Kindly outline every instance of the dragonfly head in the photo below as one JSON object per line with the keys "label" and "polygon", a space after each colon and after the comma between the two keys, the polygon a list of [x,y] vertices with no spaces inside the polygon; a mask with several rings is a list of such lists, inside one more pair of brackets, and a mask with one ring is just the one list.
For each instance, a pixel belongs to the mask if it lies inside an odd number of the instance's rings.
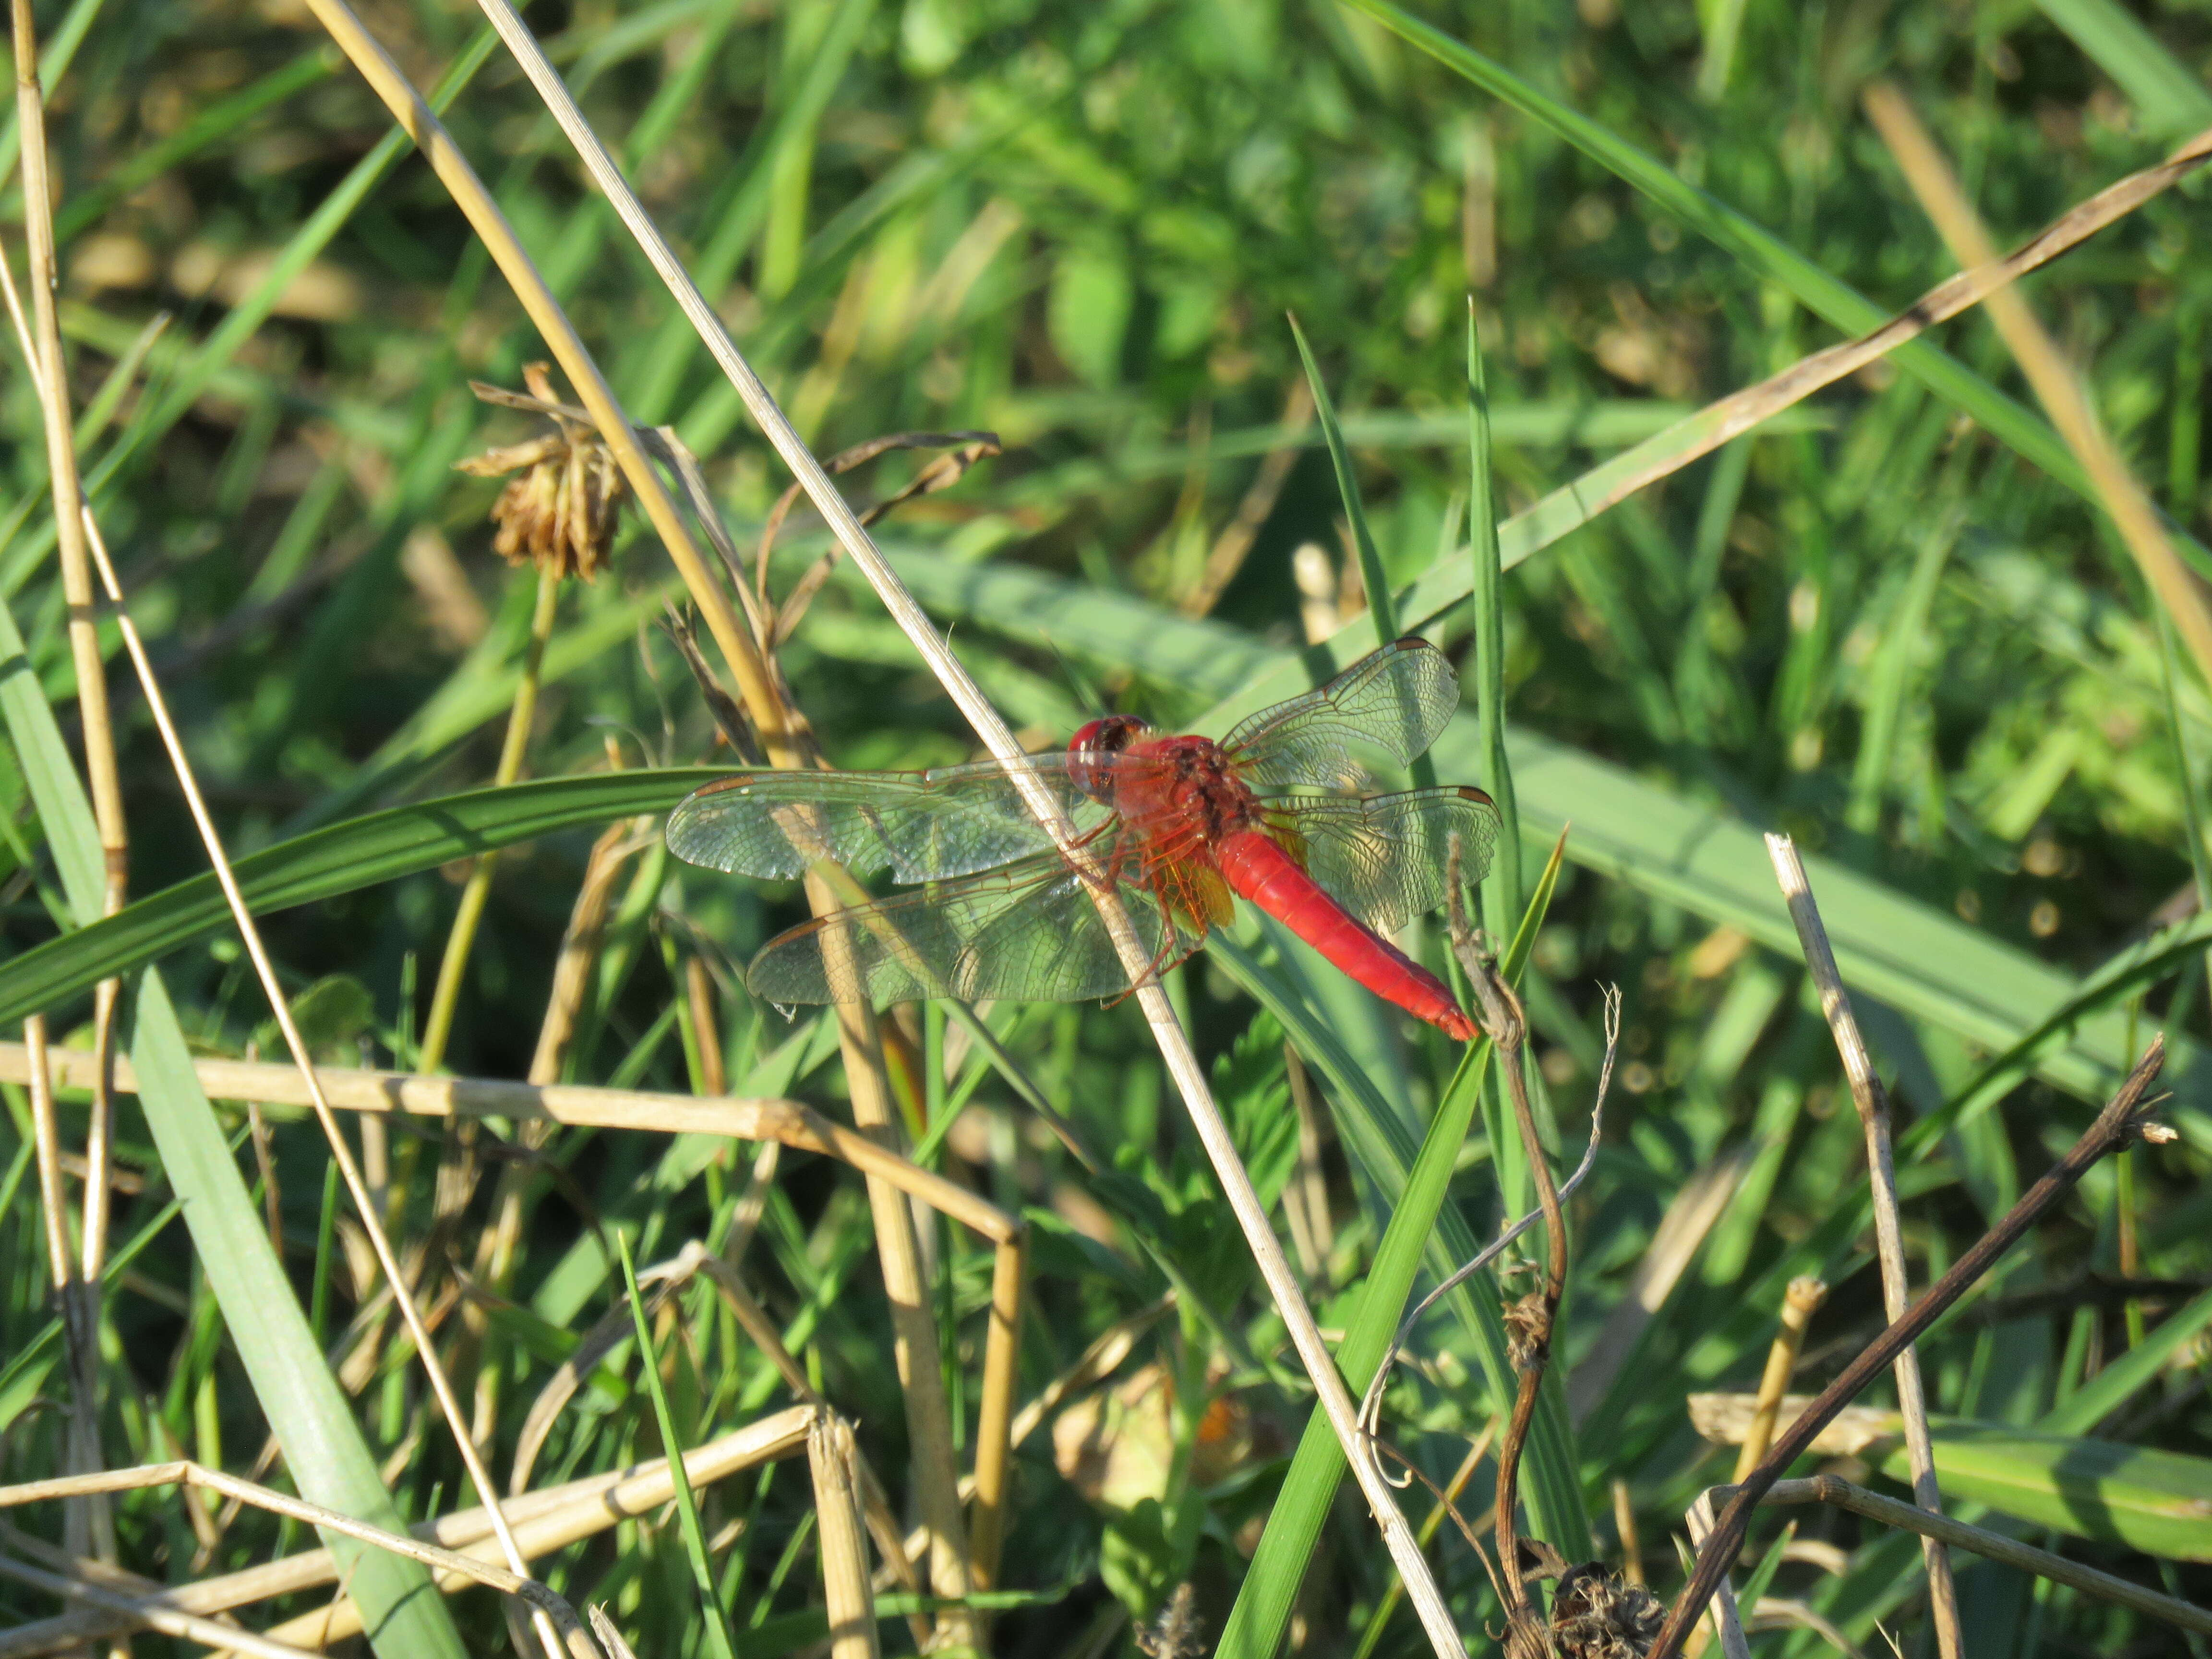
{"label": "dragonfly head", "polygon": [[[1069,753],[1076,757],[1118,755],[1150,728],[1145,721],[1127,714],[1115,714],[1092,720],[1080,728],[1068,744]],[[1091,796],[1110,804],[1115,782],[1111,768],[1102,765],[1086,764],[1079,760],[1070,769],[1076,785]]]}

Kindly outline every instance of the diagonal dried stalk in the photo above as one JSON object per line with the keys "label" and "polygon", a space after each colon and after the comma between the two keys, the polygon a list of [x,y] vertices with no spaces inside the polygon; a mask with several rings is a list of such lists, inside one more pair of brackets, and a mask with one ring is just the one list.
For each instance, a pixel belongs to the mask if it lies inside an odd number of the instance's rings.
{"label": "diagonal dried stalk", "polygon": [[[2016,289],[1992,292],[1987,302],[1991,321],[2012,352],[2056,429],[2079,459],[2120,538],[2175,624],[2203,675],[2212,682],[2212,597],[2182,562],[2154,507],[2105,428],[2080,378]],[[1878,82],[1863,94],[1866,110],[1950,251],[1963,266],[1986,264],[1996,256],[1990,237],[1942,155],[1900,92]],[[1955,1659],[1954,1650],[1947,1645],[1945,1659]]]}
{"label": "diagonal dried stalk", "polygon": [[257,1656],[263,1659],[313,1659],[310,1650],[245,1632],[212,1620],[167,1608],[150,1598],[0,1556],[0,1576],[64,1598],[84,1602],[89,1607],[121,1615],[131,1624],[226,1651]]}
{"label": "diagonal dried stalk", "polygon": [[2155,1038],[2131,1074],[2070,1151],[2030,1188],[2005,1216],[1959,1259],[1905,1316],[1893,1322],[1837,1376],[1782,1436],[1749,1478],[1737,1485],[1645,1659],[1675,1659],[1699,1612],[1717,1589],[1743,1546],[1750,1512],[1831,1420],[1967,1291],[2076,1184],[2096,1161],[2140,1139],[2163,1143],[2174,1138],[2173,1131],[2150,1120],[2144,1098],[2164,1062],[2163,1036]]}
{"label": "diagonal dried stalk", "polygon": [[[244,898],[137,630],[123,603],[121,590],[88,508],[81,514],[86,534],[155,722],[222,890],[356,1211],[411,1337],[472,1484],[489,1509],[510,1568],[520,1577],[525,1564],[506,1522],[498,1516],[495,1486],[472,1443],[467,1438],[460,1404],[441,1361],[360,1169],[321,1085],[259,932]],[[561,1639],[545,1607],[533,1605],[532,1621],[549,1656],[561,1652]],[[590,1643],[578,1625],[574,1633],[587,1651]]]}
{"label": "diagonal dried stalk", "polygon": [[[1907,1279],[1890,1131],[1888,1102],[1859,1030],[1801,859],[1790,836],[1769,833],[1765,840],[1826,1018],[1841,1056],[1852,1098],[1864,1130],[1885,1312],[1893,1322],[1904,1315],[1907,1301]],[[1908,1345],[1897,1356],[1894,1371],[1917,1504],[1931,1512],[1941,1511],[1924,1391],[1916,1351]],[[1942,1659],[1963,1659],[1964,1647],[1957,1594],[1948,1556],[1939,1540],[1923,1537],[1923,1559],[1929,1580],[1930,1610]],[[1747,1474],[1749,1465],[1739,1464],[1739,1476]]]}
{"label": "diagonal dried stalk", "polygon": [[866,1563],[864,1536],[858,1496],[857,1454],[850,1425],[841,1417],[826,1410],[820,1412],[808,1437],[808,1452],[815,1495],[818,1552],[822,1561],[830,1632],[829,1659],[876,1659],[879,1652],[872,1589]]}
{"label": "diagonal dried stalk", "polygon": [[[726,593],[717,585],[672,497],[586,348],[480,179],[416,88],[343,0],[310,0],[311,9],[419,148],[488,249],[574,388],[606,448],[662,541],[731,667],[748,715],[773,763],[787,768],[811,763],[812,750],[754,635],[739,622]],[[951,1427],[938,1357],[938,1331],[910,1211],[893,1187],[872,1178],[867,1187],[895,1335],[894,1357],[908,1420],[916,1486],[923,1512],[933,1530],[933,1585],[939,1595],[957,1605],[971,1589],[968,1540],[958,1502]],[[840,1004],[836,1010],[855,1122],[890,1151],[900,1136],[873,1010],[865,1004]],[[963,1605],[940,1613],[940,1637],[971,1647],[980,1640],[975,1620]],[[835,890],[822,876],[810,875],[805,890],[817,914],[838,908]],[[807,453],[806,465],[850,523],[851,513]],[[508,26],[528,40],[518,19],[502,7]],[[544,74],[557,89],[559,78],[545,65]]]}
{"label": "diagonal dried stalk", "polygon": [[1504,563],[1510,567],[1640,490],[1674,473],[1818,392],[1879,360],[1939,324],[1972,308],[2126,216],[2212,158],[2212,128],[2179,145],[2164,161],[2130,175],[2076,205],[2002,259],[1992,258],[1936,286],[1887,322],[1857,338],[1816,351],[1771,377],[1717,401],[1538,501],[1499,526]]}
{"label": "diagonal dried stalk", "polygon": [[[1074,836],[1050,794],[1024,767],[1012,732],[898,580],[823,467],[789,423],[641,205],[532,36],[506,0],[480,0],[483,9],[611,202],[769,438],[992,756],[1008,767],[1025,802],[1087,883],[1164,1056],[1279,1312],[1440,1656],[1459,1659],[1464,1646],[1389,1485],[1358,1431],[1355,1407],[1212,1097],[1210,1087],[1117,893]],[[322,16],[337,0],[310,0]]]}

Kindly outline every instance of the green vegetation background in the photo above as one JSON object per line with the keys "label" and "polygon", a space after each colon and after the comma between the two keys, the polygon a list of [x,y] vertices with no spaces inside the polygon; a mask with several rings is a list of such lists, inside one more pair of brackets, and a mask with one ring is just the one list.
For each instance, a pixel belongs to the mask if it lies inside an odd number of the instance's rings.
{"label": "green vegetation background", "polygon": [[[1304,425],[1295,311],[1345,421],[1382,568],[1464,593],[1468,496],[1464,307],[1473,292],[1492,398],[1499,515],[1887,310],[1952,268],[1858,107],[1874,78],[1895,79],[1932,124],[2001,243],[2212,124],[2212,15],[2199,3],[1451,4],[1421,15],[1482,56],[1471,79],[1332,0],[685,0],[538,9],[530,20],[800,430],[823,452],[890,431],[987,428],[1006,445],[958,486],[893,518],[886,544],[1011,720],[1041,746],[1102,706],[1219,731],[1221,706],[1301,684],[1295,653],[1358,615],[1344,512],[1317,431]],[[1878,1324],[1862,1148],[1753,831],[1786,828],[1820,857],[1814,878],[1899,1104],[1916,1282],[1941,1269],[2084,1122],[2127,1050],[2169,1031],[2180,1146],[2100,1170],[1928,1346],[1964,1511],[2129,1574],[2212,1600],[2203,848],[2211,701],[2100,519],[2039,449],[2020,381],[1977,313],[1933,337],[1951,379],[1887,365],[1542,547],[1504,578],[1505,712],[1532,874],[1564,823],[1569,868],[1535,939],[1525,985],[1541,1071],[1571,1155],[1581,1145],[1598,1053],[1598,987],[1627,1000],[1621,1068],[1598,1168],[1576,1212],[1553,1528],[1617,1560],[1612,1483],[1627,1482],[1656,1583],[1674,1583],[1673,1532],[1701,1486],[1726,1475],[1685,1396],[1751,1387],[1792,1273],[1836,1285],[1801,1378],[1815,1383]],[[299,7],[83,0],[40,18],[51,71],[64,323],[95,504],[234,853],[273,848],[270,934],[328,1057],[408,1065],[457,893],[456,852],[368,815],[488,782],[529,629],[533,579],[489,553],[494,484],[453,471],[473,452],[532,434],[471,396],[544,349],[436,183]],[[1127,1179],[1104,1191],[1060,1150],[940,1009],[909,1022],[931,1071],[926,1115],[960,1112],[933,1156],[1036,1228],[1032,1314],[1023,1330],[1023,1399],[1116,1321],[1187,1287],[1115,1378],[1021,1448],[998,1651],[1125,1651],[1138,1620],[1188,1578],[1218,1632],[1242,1584],[1310,1405],[1132,1007],[999,1008],[990,1017],[1027,1073]],[[1175,976],[1264,1195],[1276,1201],[1299,1158],[1282,1035],[1316,1072],[1331,1237],[1304,1263],[1324,1324],[1349,1315],[1414,1148],[1451,1075],[1447,1046],[1249,925]],[[672,422],[702,458],[741,545],[786,480],[471,12],[394,0],[363,9],[426,88],[459,67],[453,131],[476,160],[638,420]],[[275,1032],[218,911],[155,915],[91,969],[15,958],[74,927],[68,848],[32,798],[41,689],[75,742],[37,404],[10,356],[0,416],[0,587],[21,642],[0,770],[9,1017],[88,1018],[84,988],[161,957],[184,1032],[203,1053],[270,1052]],[[686,1091],[699,1076],[683,976],[693,956],[714,975],[730,1079],[842,1109],[835,1045],[743,992],[750,951],[800,912],[791,895],[637,859],[619,891],[569,1077]],[[528,1224],[488,1349],[503,1470],[525,1414],[620,1278],[593,1228],[619,1227],[644,1263],[728,1237],[750,1152],[607,1132],[554,1140],[527,1182]],[[2172,520],[2209,535],[2203,413],[2212,263],[2202,181],[2180,188],[2027,284]],[[111,1462],[177,1449],[243,1470],[266,1434],[247,1337],[224,1328],[144,1121],[127,1103],[119,1238],[162,1227],[122,1267],[107,1304],[103,1433]],[[529,772],[714,760],[714,728],[657,623],[672,577],[658,548],[628,527],[610,569],[570,586],[547,659]],[[861,1188],[797,1156],[770,1187],[747,1276],[902,1503],[903,1419]],[[651,785],[508,832],[463,997],[453,1068],[520,1076],[594,827],[652,807]],[[812,605],[783,661],[836,763],[916,767],[963,759],[971,744],[908,646],[844,567]],[[0,1123],[0,1417],[9,1476],[52,1468],[60,1395],[26,1116]],[[797,1652],[818,1638],[809,1492],[794,1468],[709,1497],[709,1528],[740,1519],[720,1591],[744,1652]],[[1771,1553],[1768,1594],[1831,1621],[1866,1652],[1917,1629],[1911,1540],[1802,1516],[1848,1557]],[[1304,1652],[1424,1650],[1355,1501],[1328,1513],[1289,1639]],[[630,1524],[549,1570],[577,1601],[606,1600],[641,1653],[700,1642],[702,1620],[673,1524]],[[402,1510],[418,1517],[465,1500],[403,1344],[345,1346],[340,1376]],[[1974,1654],[2181,1652],[2180,1638],[2008,1571],[1966,1567]],[[1427,1328],[1390,1399],[1395,1440],[1440,1481],[1492,1411],[1477,1310]],[[324,1158],[311,1124],[277,1127],[285,1266],[335,1341],[367,1290],[328,1238]],[[677,1420],[699,1437],[761,1413],[782,1384],[705,1294],[686,1294]],[[205,867],[118,652],[133,896]],[[543,1479],[655,1455],[634,1354],[618,1353],[563,1415]],[[249,1516],[197,1553],[172,1497],[124,1506],[125,1559],[180,1579],[265,1558],[279,1529]],[[956,1228],[931,1244],[955,1407],[971,1431],[989,1256]],[[1489,1231],[1526,1178],[1478,1121],[1457,1160],[1444,1237]],[[397,1138],[404,1232],[444,1250],[434,1136]],[[1496,1623],[1480,1568],[1445,1528],[1438,1569],[1469,1632]],[[1438,745],[1445,781],[1482,771],[1470,714]],[[1087,1420],[1127,1449],[1104,1486],[1076,1455]],[[1243,514],[1234,577],[1200,617],[1191,599]],[[1456,651],[1473,625],[1463,605],[1407,617]],[[792,581],[825,544],[801,514],[774,580]],[[911,456],[854,475],[856,493],[884,495]],[[495,1641],[496,1612],[459,1604],[471,1643]],[[1808,1653],[1802,1622],[1755,1648]]]}

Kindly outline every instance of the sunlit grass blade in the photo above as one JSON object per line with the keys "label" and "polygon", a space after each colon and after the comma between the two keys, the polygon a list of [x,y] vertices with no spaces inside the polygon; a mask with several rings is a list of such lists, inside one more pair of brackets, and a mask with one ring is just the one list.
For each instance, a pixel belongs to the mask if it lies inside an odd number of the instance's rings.
{"label": "sunlit grass blade", "polygon": [[1468,526],[1471,558],[1470,601],[1473,616],[1474,695],[1480,734],[1481,764],[1476,777],[1498,807],[1500,826],[1491,868],[1483,883],[1484,915],[1495,926],[1520,911],[1521,850],[1517,799],[1504,743],[1504,616],[1492,454],[1491,406],[1474,307],[1470,298],[1467,324],[1467,386],[1469,469]]}
{"label": "sunlit grass blade", "polygon": [[685,1454],[659,1373],[659,1361],[626,1235],[617,1229],[616,1237],[623,1279],[634,1322],[640,1373],[648,1394],[672,1480],[681,1536],[698,1596],[708,1650],[716,1659],[733,1659],[731,1633],[715,1587],[708,1541],[685,1464]]}

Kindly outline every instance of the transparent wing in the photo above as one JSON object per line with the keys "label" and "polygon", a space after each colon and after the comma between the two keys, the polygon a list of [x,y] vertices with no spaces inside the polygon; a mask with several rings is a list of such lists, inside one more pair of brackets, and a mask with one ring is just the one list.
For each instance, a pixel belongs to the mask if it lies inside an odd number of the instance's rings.
{"label": "transparent wing", "polygon": [[[971,878],[817,920],[773,939],[749,967],[745,982],[762,999],[778,1005],[863,1000],[896,1002],[932,997],[1037,1001],[1072,1001],[1113,997],[1131,989],[1131,981],[1082,879],[1055,854],[1023,869]],[[1204,921],[1169,917],[1148,890],[1124,882],[1122,893],[1139,939],[1158,969],[1182,960],[1203,940]]]}
{"label": "transparent wing", "polygon": [[[830,859],[864,879],[886,869],[902,884],[971,875],[1053,848],[1024,799],[1012,773],[994,762],[917,772],[778,770],[735,774],[693,793],[672,812],[665,832],[669,850],[689,863],[765,879],[797,878],[818,859]],[[1109,811],[1074,785],[1065,752],[1024,757],[1024,768],[1043,786],[1082,835],[1098,829]]]}
{"label": "transparent wing", "polygon": [[1235,729],[1223,745],[1243,778],[1260,790],[1303,785],[1357,787],[1363,775],[1355,757],[1360,750],[1377,750],[1402,764],[1425,751],[1458,706],[1456,678],[1443,653],[1425,640],[1410,636],[1379,649],[1317,690],[1255,714]]}
{"label": "transparent wing", "polygon": [[1381,933],[1394,931],[1444,903],[1452,841],[1459,841],[1462,881],[1470,884],[1480,879],[1490,861],[1499,818],[1487,794],[1474,787],[1445,787],[1371,797],[1302,799],[1269,802],[1264,809],[1268,827],[1296,854],[1302,853],[1308,873],[1352,915]]}

